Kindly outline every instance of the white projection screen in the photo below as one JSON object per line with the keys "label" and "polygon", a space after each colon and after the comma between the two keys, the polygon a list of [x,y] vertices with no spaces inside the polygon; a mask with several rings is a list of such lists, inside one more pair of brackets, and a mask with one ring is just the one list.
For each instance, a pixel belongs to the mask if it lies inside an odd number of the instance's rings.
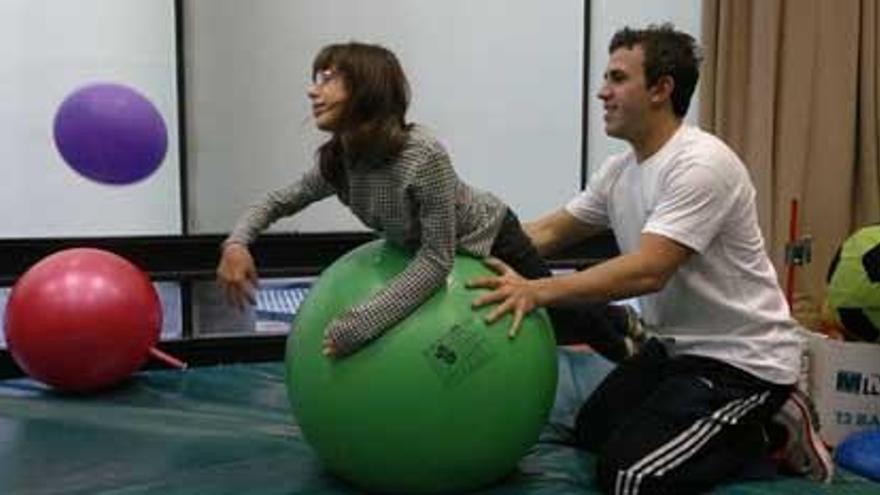
{"label": "white projection screen", "polygon": [[[0,212],[0,239],[160,235],[180,235],[182,231],[178,131],[175,23],[173,0],[5,0],[0,3],[0,135]],[[82,173],[63,157],[53,129],[63,104],[78,91],[102,85],[111,85],[142,97],[157,115],[155,122],[164,123],[164,154],[154,153],[150,174],[122,182],[107,182]],[[132,107],[115,95],[104,92],[101,100],[90,99],[89,125],[109,125],[109,132],[128,128],[113,124],[122,115],[131,115]],[[95,154],[109,153],[107,167],[135,167],[145,155],[139,146],[110,150],[119,137],[105,135],[90,145],[91,155],[78,154],[94,161]],[[67,133],[66,144],[83,145],[85,138]],[[152,150],[158,150],[159,127],[153,126]],[[81,108],[75,116],[85,118]],[[119,161],[125,155],[131,162]]]}
{"label": "white projection screen", "polygon": [[[226,233],[246,205],[268,191],[294,180],[313,163],[313,150],[325,137],[312,129],[306,95],[313,56],[326,44],[353,40],[383,44],[398,54],[414,90],[409,119],[432,128],[448,148],[459,175],[475,186],[495,192],[526,220],[558,206],[580,187],[581,170],[584,37],[584,0],[333,0],[311,1],[267,0],[190,0],[183,3],[190,233]],[[333,198],[273,227],[274,231],[293,232],[357,231],[363,227]]]}

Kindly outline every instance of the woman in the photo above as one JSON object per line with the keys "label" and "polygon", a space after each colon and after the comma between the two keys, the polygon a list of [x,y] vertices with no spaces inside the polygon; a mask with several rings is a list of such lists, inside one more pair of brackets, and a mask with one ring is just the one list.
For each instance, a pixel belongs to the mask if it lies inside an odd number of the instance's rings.
{"label": "woman", "polygon": [[[323,47],[313,62],[313,82],[308,93],[316,126],[331,136],[317,151],[317,164],[296,182],[270,194],[247,209],[225,241],[217,276],[229,300],[239,307],[252,300],[257,278],[255,265],[247,247],[259,233],[281,217],[293,215],[311,203],[335,194],[359,219],[389,241],[416,250],[409,265],[372,298],[346,311],[329,324],[325,332],[324,353],[335,358],[350,354],[408,315],[443,284],[452,267],[456,250],[478,257],[496,256],[530,278],[549,276],[550,272],[530,242],[512,211],[495,196],[467,185],[458,178],[443,146],[423,127],[405,121],[409,100],[409,85],[395,54],[380,46],[354,42]],[[623,337],[627,327],[627,312],[597,305],[580,311],[552,310],[551,315],[558,335],[582,335],[604,355],[618,360],[629,353]]]}

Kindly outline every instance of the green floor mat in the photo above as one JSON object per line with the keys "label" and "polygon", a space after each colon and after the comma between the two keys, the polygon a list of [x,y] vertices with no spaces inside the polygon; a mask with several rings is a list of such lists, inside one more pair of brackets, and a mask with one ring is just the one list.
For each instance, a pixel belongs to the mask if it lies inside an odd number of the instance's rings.
{"label": "green floor mat", "polygon": [[[351,494],[360,493],[326,473],[296,427],[287,402],[281,362],[196,368],[185,372],[155,371],[142,373],[115,390],[88,397],[64,396],[50,391],[28,379],[0,381],[0,495],[90,494],[241,495]],[[595,356],[560,351],[560,388],[551,422],[544,436],[507,479],[481,494],[547,494],[598,493],[592,481],[592,457],[582,451],[554,442],[556,425],[571,416],[574,405],[569,397],[591,390],[610,367]],[[841,471],[833,485],[823,486],[800,479],[785,478],[728,485],[715,492],[725,494],[880,494],[880,485]]]}

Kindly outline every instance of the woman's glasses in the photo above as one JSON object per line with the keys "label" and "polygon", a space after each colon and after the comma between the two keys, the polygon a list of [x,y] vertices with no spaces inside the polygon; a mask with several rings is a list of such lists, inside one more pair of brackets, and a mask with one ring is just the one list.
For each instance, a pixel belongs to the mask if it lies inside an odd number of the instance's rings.
{"label": "woman's glasses", "polygon": [[336,71],[332,69],[325,69],[316,72],[313,77],[313,84],[316,86],[322,86],[329,83],[338,78],[340,74]]}

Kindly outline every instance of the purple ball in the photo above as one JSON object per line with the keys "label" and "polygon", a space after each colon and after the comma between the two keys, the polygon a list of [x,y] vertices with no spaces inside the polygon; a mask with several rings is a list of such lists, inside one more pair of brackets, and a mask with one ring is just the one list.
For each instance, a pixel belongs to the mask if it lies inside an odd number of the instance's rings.
{"label": "purple ball", "polygon": [[136,91],[124,85],[109,83],[100,83],[78,89],[66,98],[57,111],[54,121],[54,139],[61,156],[75,171],[89,179],[106,184],[130,184],[141,180],[152,174],[163,161],[167,150],[167,129],[161,114],[148,99]]}

